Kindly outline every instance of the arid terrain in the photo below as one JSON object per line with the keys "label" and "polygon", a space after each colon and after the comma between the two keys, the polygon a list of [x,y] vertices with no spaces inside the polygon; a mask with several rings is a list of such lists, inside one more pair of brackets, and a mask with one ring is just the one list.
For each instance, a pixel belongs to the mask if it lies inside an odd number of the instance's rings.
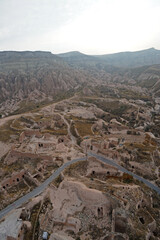
{"label": "arid terrain", "polygon": [[49,240],[153,240],[160,239],[160,197],[158,193],[119,168],[114,165],[102,162],[99,158],[90,155],[103,156],[129,171],[145,179],[160,188],[160,66],[159,51],[155,49],[151,49],[137,53],[128,61],[124,58],[118,65],[120,56],[90,56],[81,54],[77,52],[59,55],[53,55],[49,53],[37,52],[36,54],[31,52],[21,53],[0,52],[0,87],[1,91],[0,104],[0,211],[10,204],[39,186],[64,164],[74,159],[86,158],[68,166],[53,180],[43,192],[7,215],[0,220],[0,240],[41,240],[46,231]]}

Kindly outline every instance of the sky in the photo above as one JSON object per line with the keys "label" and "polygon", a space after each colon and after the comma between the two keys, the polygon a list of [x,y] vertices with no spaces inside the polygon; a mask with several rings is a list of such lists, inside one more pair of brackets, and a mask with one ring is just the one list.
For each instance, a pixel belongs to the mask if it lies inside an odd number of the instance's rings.
{"label": "sky", "polygon": [[153,47],[160,50],[160,0],[0,0],[0,51],[9,50],[15,50],[20,51],[29,50],[33,51],[35,50],[50,51],[53,53],[59,53],[73,51],[79,51],[88,54],[103,54],[127,51],[135,51]]}

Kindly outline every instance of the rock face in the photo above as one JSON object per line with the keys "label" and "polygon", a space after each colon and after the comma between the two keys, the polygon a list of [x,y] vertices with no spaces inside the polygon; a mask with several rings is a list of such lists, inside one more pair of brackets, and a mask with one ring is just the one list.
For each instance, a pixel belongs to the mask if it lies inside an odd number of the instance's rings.
{"label": "rock face", "polygon": [[[43,52],[39,51],[33,52],[29,51],[21,52],[10,51],[0,52],[0,112],[2,107],[1,105],[5,103],[5,107],[6,109],[6,100],[8,101],[7,106],[12,105],[12,109],[16,107],[14,101],[22,101],[23,99],[27,99],[31,101],[41,102],[48,98],[51,100],[59,93],[64,93],[72,89],[72,91],[86,83],[87,87],[84,88],[83,93],[88,95],[92,94],[91,88],[88,88],[88,84],[91,85],[109,82],[126,82],[133,85],[137,84],[148,88],[152,87],[152,91],[159,97],[159,65],[152,67],[144,66],[140,69],[139,66],[146,65],[160,64],[159,50],[153,49],[150,49],[131,53],[122,53],[110,55],[94,56],[90,56],[79,53],[62,54],[57,56],[49,52]],[[133,69],[128,69],[128,67],[132,67]],[[138,70],[134,68],[138,66]]]}
{"label": "rock face", "polygon": [[12,99],[17,98],[22,99],[29,96],[32,91],[37,90],[36,96],[38,92],[46,94],[46,96],[52,96],[60,91],[66,91],[76,86],[77,82],[83,82],[84,76],[76,71],[72,69],[60,58],[55,55],[48,52],[16,52],[0,52],[0,89],[1,93],[0,98],[0,103],[7,99]]}
{"label": "rock face", "polygon": [[50,240],[75,240],[71,237],[70,237],[66,234],[62,232],[57,232],[59,233],[55,233],[51,234],[51,235],[49,239]]}
{"label": "rock face", "polygon": [[[73,232],[78,233],[80,230],[82,224],[87,220],[78,218],[78,216],[75,217],[75,216],[77,212],[81,212],[86,211],[83,209],[87,209],[88,213],[88,219],[91,214],[94,218],[89,218],[93,220],[95,218],[99,218],[103,219],[104,215],[105,217],[105,223],[100,223],[103,224],[109,224],[110,220],[109,216],[112,210],[112,200],[104,195],[103,193],[97,190],[93,189],[89,189],[84,185],[82,183],[69,181],[63,181],[57,190],[52,190],[50,195],[51,197],[51,201],[53,205],[53,208],[52,219],[54,219],[55,224],[59,224],[61,223],[64,227],[65,229],[75,231]],[[89,224],[89,219],[87,224],[85,225]],[[58,200],[61,199],[61,201]]]}
{"label": "rock face", "polygon": [[20,216],[22,209],[17,209],[12,213],[7,216],[4,221],[0,223],[0,239],[3,240],[11,240],[22,239],[23,233],[23,222],[17,220],[21,217]]}

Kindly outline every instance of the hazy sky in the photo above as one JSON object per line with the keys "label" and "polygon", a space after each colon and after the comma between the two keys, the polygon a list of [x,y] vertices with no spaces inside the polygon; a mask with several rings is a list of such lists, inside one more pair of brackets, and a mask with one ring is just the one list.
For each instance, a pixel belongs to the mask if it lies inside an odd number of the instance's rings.
{"label": "hazy sky", "polygon": [[134,51],[154,47],[160,50],[160,0],[0,0],[0,50],[47,50],[53,53],[57,53],[77,50],[89,54],[95,54],[110,53],[124,51]]}

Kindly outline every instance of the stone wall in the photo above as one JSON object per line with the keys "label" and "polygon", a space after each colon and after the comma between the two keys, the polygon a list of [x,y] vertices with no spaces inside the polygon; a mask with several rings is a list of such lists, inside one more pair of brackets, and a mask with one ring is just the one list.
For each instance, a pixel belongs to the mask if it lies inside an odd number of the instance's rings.
{"label": "stone wall", "polygon": [[47,155],[37,154],[25,152],[20,152],[16,150],[12,150],[7,156],[5,160],[5,163],[9,164],[8,165],[13,163],[17,161],[18,160],[24,161],[22,160],[26,158],[29,160],[40,159],[42,159],[51,161],[53,160],[52,156]]}
{"label": "stone wall", "polygon": [[54,149],[52,148],[56,149],[56,147],[55,143],[51,142],[38,142],[38,147],[41,148],[51,148]]}
{"label": "stone wall", "polygon": [[105,147],[101,147],[101,144],[97,144],[95,143],[91,145],[92,147],[91,151],[92,150],[97,153],[99,152],[103,154],[107,157],[111,158],[112,159],[120,159],[120,155],[118,151],[106,148],[106,145],[103,146]]}
{"label": "stone wall", "polygon": [[68,144],[69,140],[68,137],[64,136],[60,136],[58,139],[58,143],[61,143]]}
{"label": "stone wall", "polygon": [[101,175],[105,177],[106,176],[116,176],[120,174],[120,172],[117,168],[106,163],[105,164],[103,163],[99,160],[94,157],[88,157],[88,164],[86,176],[94,177],[95,176],[99,175],[99,176]]}
{"label": "stone wall", "polygon": [[6,189],[10,187],[11,186],[18,184],[24,177],[26,173],[26,171],[24,170],[21,171],[17,173],[14,173],[11,177],[6,179],[2,181],[0,185],[0,189]]}
{"label": "stone wall", "polygon": [[20,134],[19,141],[21,143],[24,141],[25,137],[29,137],[36,136],[38,138],[42,137],[42,135],[39,130],[26,130]]}

